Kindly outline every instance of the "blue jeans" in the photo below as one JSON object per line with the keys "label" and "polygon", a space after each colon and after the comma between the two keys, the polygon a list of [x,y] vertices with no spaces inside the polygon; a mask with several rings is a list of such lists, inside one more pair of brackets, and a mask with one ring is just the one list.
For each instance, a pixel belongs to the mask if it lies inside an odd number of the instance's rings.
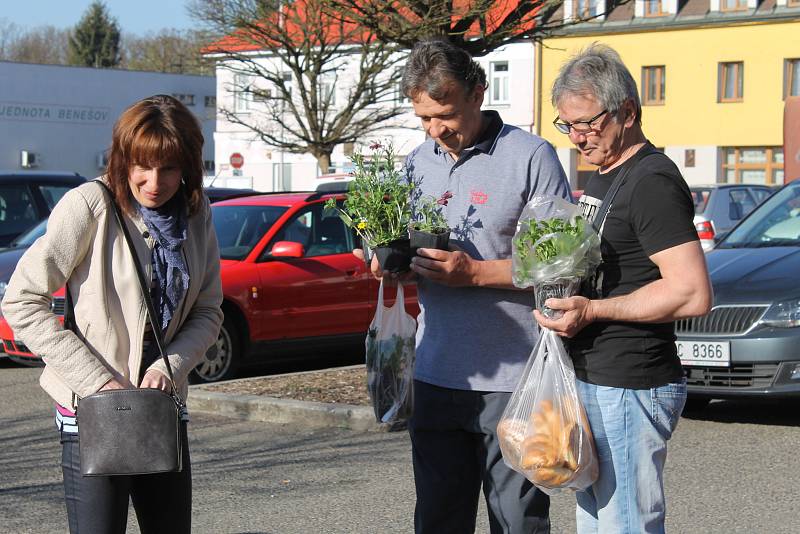
{"label": "blue jeans", "polygon": [[662,477],[667,453],[667,443],[676,427],[686,400],[686,381],[678,382],[655,388],[638,390],[599,386],[577,380],[577,388],[587,414],[596,445],[599,461],[599,478],[588,490],[576,493],[577,502],[576,515],[578,534],[620,534],[665,533],[665,500]]}

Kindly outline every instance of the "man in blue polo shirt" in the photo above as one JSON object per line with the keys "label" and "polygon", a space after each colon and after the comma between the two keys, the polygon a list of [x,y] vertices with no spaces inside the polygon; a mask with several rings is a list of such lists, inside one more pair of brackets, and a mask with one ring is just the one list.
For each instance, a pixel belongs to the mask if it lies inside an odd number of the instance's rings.
{"label": "man in blue polo shirt", "polygon": [[411,266],[417,276],[421,311],[418,321],[413,417],[409,423],[417,497],[414,523],[417,534],[474,533],[480,488],[483,484],[492,533],[549,533],[549,499],[522,476],[508,468],[502,461],[495,428],[538,337],[532,315],[534,294],[514,289],[511,276],[511,242],[519,215],[527,202],[536,195],[555,195],[570,199],[570,188],[552,146],[540,138],[503,122],[497,112],[481,110],[487,80],[483,69],[466,52],[443,40],[419,42],[410,53],[403,77],[403,92],[409,97],[429,139],[407,156],[406,169],[423,194],[438,198],[448,190],[453,195],[443,210],[451,229],[451,251],[420,249]]}

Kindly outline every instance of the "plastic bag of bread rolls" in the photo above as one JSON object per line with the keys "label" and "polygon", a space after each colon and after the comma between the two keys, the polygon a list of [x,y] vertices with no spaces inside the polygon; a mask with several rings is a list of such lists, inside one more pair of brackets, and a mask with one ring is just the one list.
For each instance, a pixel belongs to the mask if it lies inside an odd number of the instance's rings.
{"label": "plastic bag of bread rolls", "polygon": [[544,492],[552,494],[561,489],[583,490],[592,484],[598,477],[598,463],[592,434],[576,389],[574,369],[562,341],[550,330],[542,329],[541,336],[531,355],[518,385],[498,424],[497,433],[504,461],[509,467],[519,472]]}

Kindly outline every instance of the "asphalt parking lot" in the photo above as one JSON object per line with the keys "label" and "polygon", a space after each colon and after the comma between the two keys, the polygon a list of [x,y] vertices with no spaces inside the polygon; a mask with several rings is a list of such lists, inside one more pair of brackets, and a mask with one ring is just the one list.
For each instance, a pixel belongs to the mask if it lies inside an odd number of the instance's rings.
{"label": "asphalt parking lot", "polygon": [[[310,431],[300,424],[277,425],[195,413],[191,428],[194,482],[194,532],[244,534],[411,533],[414,494],[410,463],[410,446],[406,433],[382,433],[327,429]],[[668,497],[668,531],[676,533],[740,533],[775,534],[800,532],[796,483],[800,461],[797,450],[800,442],[800,402],[753,404],[738,402],[714,402],[703,415],[682,419],[671,445],[665,478]],[[20,367],[0,359],[0,533],[65,533],[66,523],[60,478],[58,438],[52,423],[50,402],[36,384],[40,370]],[[573,497],[566,493],[554,497],[552,507],[553,533],[574,532]],[[487,524],[482,515],[477,532],[487,532]],[[131,516],[129,532],[139,532]]]}

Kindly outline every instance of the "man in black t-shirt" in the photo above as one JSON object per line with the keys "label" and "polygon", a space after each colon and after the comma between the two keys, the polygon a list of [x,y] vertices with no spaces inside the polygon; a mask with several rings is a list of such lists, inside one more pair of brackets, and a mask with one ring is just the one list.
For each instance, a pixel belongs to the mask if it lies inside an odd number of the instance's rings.
{"label": "man in black t-shirt", "polygon": [[[641,111],[636,84],[616,52],[604,45],[593,45],[563,65],[553,87],[552,101],[558,112],[554,126],[569,137],[586,160],[600,167],[589,181],[579,202],[585,215],[601,230],[602,262],[594,279],[584,288],[583,296],[547,300],[547,307],[565,312],[561,318],[552,321],[535,311],[539,324],[569,338],[568,347],[575,366],[578,391],[587,413],[597,447],[600,468],[598,480],[587,491],[577,492],[577,532],[656,533],[664,532],[665,506],[662,477],[667,444],[686,401],[686,384],[675,348],[674,320],[706,314],[713,300],[705,260],[692,220],[694,211],[689,189],[676,166],[647,141],[641,128]],[[609,210],[602,209],[605,197]]]}

